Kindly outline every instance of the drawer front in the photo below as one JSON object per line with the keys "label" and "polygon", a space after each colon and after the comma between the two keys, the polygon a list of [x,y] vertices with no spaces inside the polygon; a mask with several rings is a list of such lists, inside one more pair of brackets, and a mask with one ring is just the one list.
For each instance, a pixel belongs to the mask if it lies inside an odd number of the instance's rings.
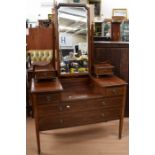
{"label": "drawer front", "polygon": [[62,118],[62,127],[68,127],[81,125],[97,123],[111,120],[119,119],[120,117],[120,108],[115,108],[115,109],[99,110],[96,111],[82,112],[80,114],[68,115],[67,117],[67,115]]}
{"label": "drawer front", "polygon": [[97,68],[95,72],[97,75],[111,74],[113,74],[113,72],[112,68],[107,68],[103,69],[101,68]]}
{"label": "drawer front", "polygon": [[36,72],[35,75],[37,79],[45,79],[50,78],[55,75],[55,73],[50,71],[46,72],[48,71],[44,72]]}
{"label": "drawer front", "polygon": [[115,119],[119,119],[121,115],[121,108],[117,107],[115,108],[101,109],[100,112],[101,117],[106,120],[106,121]]}
{"label": "drawer front", "polygon": [[68,102],[64,102],[61,104],[62,108],[62,110],[63,114],[72,113],[83,111],[87,111],[101,108],[103,106],[102,103],[103,99],[93,99],[91,100],[84,100]]}
{"label": "drawer front", "polygon": [[97,110],[99,109],[111,107],[121,107],[123,99],[122,97],[113,97],[109,98],[96,99],[92,100],[84,100],[73,102],[62,103],[61,105],[61,109],[63,113],[63,114],[72,113],[83,111]]}
{"label": "drawer front", "polygon": [[105,91],[106,91],[106,95],[107,97],[110,96],[114,96],[123,95],[124,94],[124,90],[125,90],[123,86],[119,86],[117,87],[107,87]]}
{"label": "drawer front", "polygon": [[48,104],[44,105],[40,105],[37,107],[38,117],[40,118],[45,116],[54,115],[59,115],[62,109],[61,108],[59,105],[60,104]]}
{"label": "drawer front", "polygon": [[97,123],[112,120],[119,119],[120,117],[121,109],[119,108],[111,108],[107,109],[103,109],[86,112],[75,113],[75,114],[68,113],[68,115],[63,115],[62,113],[59,115],[51,115],[43,117],[39,119],[39,129],[40,131],[54,129],[60,128],[71,127],[81,125],[83,125]]}
{"label": "drawer front", "polygon": [[37,99],[36,103],[39,104],[58,104],[59,103],[60,95],[59,93],[45,93],[43,94],[37,94]]}
{"label": "drawer front", "polygon": [[106,108],[106,107],[109,108],[110,107],[111,108],[116,107],[120,107],[121,108],[123,101],[123,97],[121,96],[116,97],[104,98],[104,100],[102,102],[103,107]]}

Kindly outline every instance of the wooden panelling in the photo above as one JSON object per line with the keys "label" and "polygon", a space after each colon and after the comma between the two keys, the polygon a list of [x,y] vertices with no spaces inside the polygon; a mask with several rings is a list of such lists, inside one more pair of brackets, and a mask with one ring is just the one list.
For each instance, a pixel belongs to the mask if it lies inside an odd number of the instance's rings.
{"label": "wooden panelling", "polygon": [[111,29],[112,33],[111,31],[112,41],[119,41],[120,39],[120,24],[122,23],[118,22],[112,22],[111,25],[112,28]]}
{"label": "wooden panelling", "polygon": [[[95,42],[94,43],[94,49],[92,54],[93,56],[93,60],[91,60],[95,63],[101,63],[105,61],[107,61],[115,67],[113,71],[114,71],[114,74],[118,76],[127,82],[129,86],[129,44],[128,42],[113,42],[97,41]],[[126,107],[125,112],[126,116],[129,116],[129,87],[127,89],[127,96]],[[92,67],[93,69],[93,66]]]}
{"label": "wooden panelling", "polygon": [[39,28],[29,28],[29,34],[30,35],[26,36],[27,50],[34,49],[54,49],[54,42],[53,44],[54,34],[53,27],[49,28],[41,28],[37,27]]}

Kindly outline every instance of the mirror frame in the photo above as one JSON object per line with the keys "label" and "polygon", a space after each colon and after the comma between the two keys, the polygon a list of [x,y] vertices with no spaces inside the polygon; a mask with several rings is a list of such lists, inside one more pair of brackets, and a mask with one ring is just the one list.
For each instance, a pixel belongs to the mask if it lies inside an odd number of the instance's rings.
{"label": "mirror frame", "polygon": [[[55,47],[57,52],[56,53],[56,68],[58,72],[58,76],[62,77],[65,76],[65,77],[67,76],[71,76],[75,77],[73,76],[87,75],[91,74],[91,52],[90,39],[91,41],[90,36],[91,38],[90,31],[90,12],[89,7],[85,6],[87,5],[82,4],[78,4],[70,3],[71,4],[65,3],[59,3],[55,8],[55,29],[56,33],[55,40],[56,38],[56,43]],[[74,74],[74,73],[63,75],[61,74],[60,69],[60,54],[59,39],[58,21],[58,9],[61,7],[84,7],[87,11],[87,23],[88,33],[87,31],[88,43],[87,41],[88,45],[88,73],[83,73],[85,74],[78,73]]]}

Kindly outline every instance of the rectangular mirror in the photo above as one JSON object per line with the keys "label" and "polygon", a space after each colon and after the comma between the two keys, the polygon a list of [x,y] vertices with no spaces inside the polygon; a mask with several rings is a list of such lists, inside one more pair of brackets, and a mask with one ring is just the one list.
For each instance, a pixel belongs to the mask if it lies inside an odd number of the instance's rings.
{"label": "rectangular mirror", "polygon": [[88,74],[88,46],[88,10],[86,7],[78,5],[62,5],[60,3],[57,9],[58,21],[58,25],[59,45],[59,60],[60,75],[65,75],[84,74]]}

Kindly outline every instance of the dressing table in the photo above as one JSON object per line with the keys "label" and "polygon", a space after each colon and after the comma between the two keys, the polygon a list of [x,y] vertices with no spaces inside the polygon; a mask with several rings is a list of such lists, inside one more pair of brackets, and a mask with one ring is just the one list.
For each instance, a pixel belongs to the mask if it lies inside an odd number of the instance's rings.
{"label": "dressing table", "polygon": [[[99,123],[107,121],[119,119],[119,133],[118,135],[120,139],[122,136],[123,121],[125,104],[126,94],[126,87],[127,83],[121,79],[114,75],[97,77],[93,76],[92,71],[92,65],[95,65],[91,61],[91,48],[89,39],[90,37],[89,24],[89,8],[84,5],[78,4],[58,4],[56,14],[55,28],[58,27],[57,32],[56,38],[57,52],[56,68],[58,73],[56,77],[51,79],[37,81],[34,79],[32,79],[31,88],[32,101],[34,109],[34,113],[37,139],[38,153],[40,154],[41,150],[40,143],[40,131],[44,131],[48,130],[79,126],[82,125]],[[63,59],[64,46],[70,48],[59,41],[62,35],[63,37],[64,31],[66,36],[72,35],[72,38],[76,38],[77,42],[76,41],[72,42],[73,48],[79,41],[79,37],[84,38],[80,40],[84,47],[80,47],[79,43],[79,48],[83,49],[82,54],[88,56],[88,64],[74,62],[75,66],[70,64]],[[63,14],[68,14],[72,11],[73,12],[72,16],[80,17],[81,22],[72,23],[71,28],[75,24],[78,28],[67,30],[65,28]],[[71,20],[71,16],[66,22],[68,24],[69,20]],[[74,72],[73,67],[78,67]],[[78,70],[83,67],[83,70]],[[74,49],[71,50],[75,53]],[[63,62],[66,66],[62,65]],[[78,15],[74,14],[78,12]],[[81,25],[76,25],[79,23]],[[64,68],[62,71],[62,67]]]}

